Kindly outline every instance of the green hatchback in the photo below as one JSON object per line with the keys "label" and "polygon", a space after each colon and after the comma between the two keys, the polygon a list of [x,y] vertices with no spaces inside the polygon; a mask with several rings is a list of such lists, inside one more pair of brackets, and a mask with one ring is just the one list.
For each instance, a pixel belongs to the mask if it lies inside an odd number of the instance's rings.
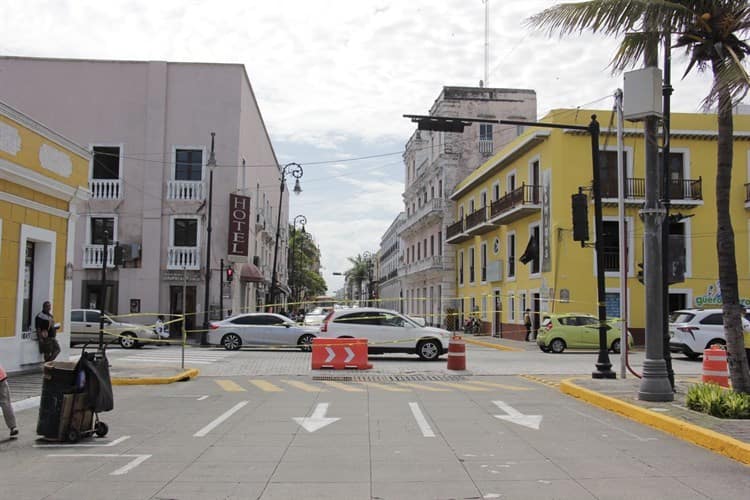
{"label": "green hatchback", "polygon": [[[536,339],[540,349],[545,352],[561,353],[566,349],[599,349],[599,343],[598,318],[592,315],[577,313],[567,313],[565,314],[555,314],[544,317]],[[620,330],[616,325],[619,319],[609,319],[607,323],[607,345],[612,352],[619,353],[621,345]],[[632,337],[628,332],[628,346],[632,348]]]}

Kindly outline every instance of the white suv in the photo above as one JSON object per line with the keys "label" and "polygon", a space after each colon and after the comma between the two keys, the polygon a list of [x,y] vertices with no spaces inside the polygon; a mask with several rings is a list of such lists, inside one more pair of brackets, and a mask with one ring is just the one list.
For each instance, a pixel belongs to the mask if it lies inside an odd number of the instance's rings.
{"label": "white suv", "polygon": [[368,352],[374,354],[397,352],[416,354],[423,360],[434,360],[447,351],[451,333],[445,329],[423,326],[411,318],[392,310],[376,308],[355,308],[353,309],[336,309],[330,312],[322,322],[318,336],[324,338],[366,338],[368,342]]}
{"label": "white suv", "polygon": [[[686,309],[673,312],[670,316],[669,330],[670,338],[669,346],[671,352],[681,352],[691,359],[697,359],[703,355],[703,351],[714,344],[726,345],[723,321],[723,311],[719,309]],[[750,321],[744,316],[742,319],[743,329],[746,333],[750,331]]]}

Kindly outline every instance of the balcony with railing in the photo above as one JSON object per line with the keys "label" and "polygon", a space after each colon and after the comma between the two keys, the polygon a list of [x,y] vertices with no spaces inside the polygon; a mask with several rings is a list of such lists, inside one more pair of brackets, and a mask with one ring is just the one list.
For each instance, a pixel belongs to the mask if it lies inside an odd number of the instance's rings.
{"label": "balcony with railing", "polygon": [[464,220],[462,219],[447,226],[446,231],[446,237],[445,241],[449,244],[455,244],[460,243],[469,239],[470,235],[464,231]]}
{"label": "balcony with railing", "polygon": [[121,193],[122,181],[119,179],[89,179],[89,189],[91,193],[91,199],[98,200],[119,200],[121,197]]}
{"label": "balcony with railing", "polygon": [[408,264],[406,270],[407,274],[413,274],[433,270],[437,270],[442,271],[443,267],[442,260],[442,255],[436,255],[434,256],[428,257],[412,263]]}
{"label": "balcony with railing", "polygon": [[620,272],[619,261],[619,250],[616,248],[604,248],[603,252],[604,272]]}
{"label": "balcony with railing", "polygon": [[[83,268],[88,269],[101,269],[104,261],[104,245],[85,245],[83,251]],[[107,245],[107,267],[109,268],[114,267],[114,245]]]}
{"label": "balcony with railing", "polygon": [[494,225],[507,224],[528,215],[536,212],[541,209],[541,190],[539,185],[524,185],[506,194],[497,200],[492,202],[490,209],[490,216],[489,223]]}
{"label": "balcony with railing", "polygon": [[443,215],[443,211],[445,204],[445,200],[441,198],[434,198],[416,209],[414,213],[410,214],[401,228],[400,234],[405,235],[422,229],[430,224],[435,222],[441,219]]}
{"label": "balcony with railing", "polygon": [[493,140],[481,139],[479,141],[479,152],[485,154],[491,154],[493,151]]}
{"label": "balcony with railing", "polygon": [[180,247],[172,246],[168,248],[167,269],[173,270],[177,269],[198,270],[200,269],[200,251],[199,247]]}
{"label": "balcony with railing", "polygon": [[200,181],[171,180],[168,182],[167,197],[168,200],[179,201],[204,201],[205,197],[206,186],[204,182]]}
{"label": "balcony with railing", "polygon": [[492,230],[496,227],[488,222],[488,207],[484,206],[466,216],[465,232],[472,236],[483,234]]}
{"label": "balcony with railing", "polygon": [[[702,202],[702,177],[696,179],[670,179],[670,204],[677,207],[688,207],[697,205]],[[627,203],[642,204],[645,199],[646,180],[643,178],[626,178],[624,184],[624,201]],[[602,186],[602,203],[611,205],[617,203],[618,197],[618,189],[616,181],[611,183],[604,183]]]}

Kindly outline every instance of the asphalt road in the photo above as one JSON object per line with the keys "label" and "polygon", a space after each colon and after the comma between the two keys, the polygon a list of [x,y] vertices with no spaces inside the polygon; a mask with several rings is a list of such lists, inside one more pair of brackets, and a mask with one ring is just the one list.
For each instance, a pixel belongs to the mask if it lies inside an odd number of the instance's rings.
{"label": "asphalt road", "polygon": [[[748,467],[563,395],[554,386],[555,377],[544,374],[588,374],[593,368],[596,353],[548,355],[536,351],[506,352],[470,346],[466,375],[447,371],[445,361],[423,363],[409,356],[371,357],[371,371],[310,373],[309,354],[292,351],[244,351],[229,353],[208,349],[190,353],[203,374],[193,381],[167,385],[115,387],[115,410],[100,416],[111,427],[107,437],[83,442],[76,446],[39,442],[34,434],[37,412],[31,409],[19,412],[20,439],[0,442],[0,499],[291,499],[413,499],[554,498],[565,499],[610,498],[667,499],[744,498],[750,486]],[[111,351],[112,363],[133,363],[174,363],[172,349],[159,348],[136,351]],[[675,370],[684,375],[700,372],[700,362],[677,362]],[[519,374],[536,374],[541,383]]]}

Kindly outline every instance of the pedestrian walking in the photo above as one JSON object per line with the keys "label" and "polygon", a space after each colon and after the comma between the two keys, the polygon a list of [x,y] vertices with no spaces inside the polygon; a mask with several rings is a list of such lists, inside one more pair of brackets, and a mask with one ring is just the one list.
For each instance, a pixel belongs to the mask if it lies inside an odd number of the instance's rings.
{"label": "pedestrian walking", "polygon": [[36,315],[35,320],[35,325],[39,346],[39,350],[44,356],[44,361],[47,362],[56,359],[60,352],[60,347],[56,337],[56,327],[51,310],[51,302],[45,301],[41,312]]}
{"label": "pedestrian walking", "polygon": [[7,374],[0,363],[0,407],[2,410],[5,422],[10,431],[10,437],[15,438],[18,434],[18,428],[17,428],[15,416],[11,401],[11,396],[9,387],[7,381]]}
{"label": "pedestrian walking", "polygon": [[524,323],[526,330],[526,341],[533,341],[532,334],[532,321],[529,307],[524,312]]}
{"label": "pedestrian walking", "polygon": [[164,323],[164,315],[158,315],[154,328],[155,333],[162,339],[167,339],[170,335],[168,330]]}

